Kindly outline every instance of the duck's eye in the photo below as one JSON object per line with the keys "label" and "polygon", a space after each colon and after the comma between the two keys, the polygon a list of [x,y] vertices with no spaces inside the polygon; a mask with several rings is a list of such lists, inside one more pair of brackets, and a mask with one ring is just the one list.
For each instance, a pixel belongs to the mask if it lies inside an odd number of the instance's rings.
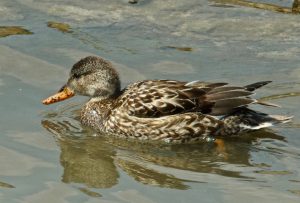
{"label": "duck's eye", "polygon": [[81,78],[81,77],[89,75],[93,73],[93,71],[85,71],[87,72],[76,73],[72,73],[72,78],[77,79]]}
{"label": "duck's eye", "polygon": [[74,75],[73,73],[73,78],[78,79],[82,76],[80,75],[75,73]]}

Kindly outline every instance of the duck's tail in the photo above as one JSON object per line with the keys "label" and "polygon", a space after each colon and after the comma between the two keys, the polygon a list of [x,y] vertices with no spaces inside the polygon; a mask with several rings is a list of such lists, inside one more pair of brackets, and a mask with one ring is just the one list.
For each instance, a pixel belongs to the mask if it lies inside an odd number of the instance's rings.
{"label": "duck's tail", "polygon": [[270,127],[277,124],[290,122],[293,116],[271,115],[251,110],[247,108],[242,108],[240,109],[239,109],[233,113],[222,118],[223,123],[223,127],[217,132],[217,135],[222,136],[237,136],[241,134],[242,133],[260,129],[268,127]]}

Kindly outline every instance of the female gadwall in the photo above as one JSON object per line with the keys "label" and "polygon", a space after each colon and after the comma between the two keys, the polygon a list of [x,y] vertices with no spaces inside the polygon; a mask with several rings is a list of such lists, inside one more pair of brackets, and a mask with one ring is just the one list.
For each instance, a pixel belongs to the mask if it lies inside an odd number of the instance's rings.
{"label": "female gadwall", "polygon": [[142,140],[162,140],[166,142],[193,142],[207,139],[210,137],[221,137],[238,136],[245,132],[271,126],[277,123],[282,123],[290,121],[291,117],[275,115],[269,115],[251,110],[247,107],[251,104],[274,105],[266,102],[259,101],[250,97],[256,89],[268,84],[270,81],[259,82],[242,87],[236,86],[231,86],[226,83],[215,83],[195,81],[189,82],[170,80],[147,80],[136,82],[121,90],[120,85],[120,80],[117,72],[113,67],[111,63],[99,57],[93,56],[89,56],[82,59],[74,65],[70,72],[70,76],[66,84],[62,87],[58,93],[44,100],[43,104],[49,104],[66,99],[76,94],[88,96],[91,98],[83,107],[81,113],[81,123],[98,131],[124,137],[134,138]]}

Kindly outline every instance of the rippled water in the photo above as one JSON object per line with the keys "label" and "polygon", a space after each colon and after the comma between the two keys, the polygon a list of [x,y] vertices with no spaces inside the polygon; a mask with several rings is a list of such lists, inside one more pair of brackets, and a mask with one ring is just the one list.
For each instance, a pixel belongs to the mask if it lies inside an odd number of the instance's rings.
{"label": "rippled water", "polygon": [[[88,203],[101,202],[221,202],[299,202],[300,190],[300,138],[299,134],[300,54],[300,26],[299,15],[292,15],[229,5],[216,4],[212,1],[198,0],[183,1],[177,0],[141,0],[138,4],[132,5],[123,0],[65,0],[61,1],[41,0],[1,0],[0,5],[0,26],[21,26],[34,34],[28,35],[14,35],[0,38],[0,202],[84,202]],[[87,98],[80,97],[55,105],[47,107],[40,103],[41,99],[56,91],[65,81],[69,70],[73,63],[86,55],[100,55],[114,62],[122,76],[123,86],[133,81],[149,78],[164,78],[186,80],[203,80],[231,82],[235,84],[246,84],[262,80],[274,80],[256,94],[282,106],[282,108],[253,107],[264,112],[296,116],[291,123],[252,133],[241,139],[226,140],[222,149],[211,143],[188,145],[171,145],[142,143],[122,140],[97,135],[92,131],[81,126],[78,120],[78,111]],[[68,23],[71,28],[67,33],[46,26],[49,21]],[[270,0],[266,2],[287,6],[291,5],[291,1]]]}

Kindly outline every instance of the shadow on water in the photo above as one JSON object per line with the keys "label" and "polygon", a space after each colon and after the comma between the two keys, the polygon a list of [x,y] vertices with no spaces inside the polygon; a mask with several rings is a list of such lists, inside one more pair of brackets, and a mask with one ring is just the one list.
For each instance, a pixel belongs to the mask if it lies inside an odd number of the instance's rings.
{"label": "shadow on water", "polygon": [[[148,185],[184,190],[189,188],[187,183],[192,182],[203,182],[200,180],[196,180],[185,178],[181,178],[179,174],[188,172],[195,173],[203,173],[219,175],[232,178],[236,178],[248,181],[257,181],[252,177],[247,177],[242,174],[243,170],[238,167],[257,167],[257,165],[251,163],[251,150],[253,150],[253,142],[259,138],[269,138],[284,141],[283,137],[275,134],[270,131],[258,131],[239,140],[235,139],[225,141],[224,145],[221,149],[213,143],[206,143],[179,145],[171,145],[159,143],[144,143],[136,141],[126,140],[105,136],[97,136],[89,129],[82,128],[79,121],[79,114],[78,105],[72,105],[60,110],[59,113],[49,112],[46,113],[41,123],[44,128],[53,134],[55,139],[61,150],[60,162],[64,169],[62,177],[62,181],[66,183],[79,183],[94,188],[111,188],[118,183],[120,176],[119,171],[120,169],[138,182]],[[234,170],[225,169],[223,166],[231,166]],[[172,170],[177,174],[168,172]]]}

